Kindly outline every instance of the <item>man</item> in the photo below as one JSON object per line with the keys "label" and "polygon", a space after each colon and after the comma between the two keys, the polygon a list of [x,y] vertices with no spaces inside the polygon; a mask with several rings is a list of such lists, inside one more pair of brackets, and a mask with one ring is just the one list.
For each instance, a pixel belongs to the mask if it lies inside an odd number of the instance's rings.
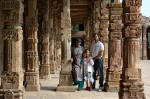
{"label": "man", "polygon": [[94,42],[92,44],[91,49],[92,55],[94,62],[94,73],[93,74],[94,78],[94,82],[92,86],[93,89],[95,89],[96,81],[96,72],[98,69],[99,73],[99,78],[100,76],[99,85],[99,90],[97,91],[102,91],[104,89],[103,86],[103,79],[104,81],[103,72],[103,59],[102,58],[104,50],[104,46],[102,42],[99,41],[98,33],[97,35],[95,32],[93,38],[94,36]]}

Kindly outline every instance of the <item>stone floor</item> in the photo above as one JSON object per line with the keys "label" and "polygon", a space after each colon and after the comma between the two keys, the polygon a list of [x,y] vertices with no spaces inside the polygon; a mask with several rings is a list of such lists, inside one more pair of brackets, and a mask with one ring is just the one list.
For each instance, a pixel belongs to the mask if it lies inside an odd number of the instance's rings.
{"label": "stone floor", "polygon": [[[56,92],[55,90],[58,84],[59,77],[58,74],[54,74],[56,75],[52,75],[51,80],[40,80],[41,88],[42,89],[38,92],[26,92],[25,95],[26,99],[118,99],[118,93],[116,92],[97,92],[96,90],[91,92],[85,90],[81,91],[71,92]],[[143,82],[145,83],[144,89],[145,88],[146,99],[150,99],[150,71],[149,73],[150,69],[150,61],[141,61],[142,75]],[[98,89],[98,86],[97,87]]]}

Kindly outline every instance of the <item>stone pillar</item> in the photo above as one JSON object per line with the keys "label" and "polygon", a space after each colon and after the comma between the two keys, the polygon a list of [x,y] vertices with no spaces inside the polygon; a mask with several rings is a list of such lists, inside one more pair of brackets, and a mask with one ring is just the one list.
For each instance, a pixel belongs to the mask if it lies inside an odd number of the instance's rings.
{"label": "stone pillar", "polygon": [[88,16],[88,19],[85,25],[85,29],[86,35],[84,37],[84,48],[86,49],[90,49],[90,29],[89,31],[90,27],[89,24],[90,26],[90,18]]}
{"label": "stone pillar", "polygon": [[110,11],[109,18],[110,22],[109,29],[110,33],[109,36],[109,56],[108,67],[107,71],[105,87],[105,91],[109,91],[113,92],[115,91],[119,91],[119,86],[121,71],[121,47],[122,31],[122,5],[120,2],[119,4],[120,0],[119,2],[114,2],[110,3],[109,8],[110,6]]}
{"label": "stone pillar", "polygon": [[[0,80],[1,78],[1,74],[3,70],[3,66],[4,56],[3,52],[4,54],[3,48],[4,50],[4,44],[2,36],[3,22],[3,20],[1,16],[0,18]],[[0,11],[0,15],[2,16],[2,11]],[[1,84],[1,79],[0,82]]]}
{"label": "stone pillar", "polygon": [[60,75],[59,84],[57,88],[57,91],[74,91],[76,90],[74,86],[72,86],[73,81],[72,83],[71,67],[71,62],[68,61],[71,59],[71,25],[70,10],[70,0],[63,0],[63,5],[62,3],[63,10],[61,14],[61,26],[62,42],[62,49],[61,49],[63,54],[62,55],[63,62],[61,63],[63,63],[61,69]]}
{"label": "stone pillar", "polygon": [[99,27],[100,29],[100,0],[96,0],[92,3],[94,4],[93,7],[93,33],[99,33],[100,31]]}
{"label": "stone pillar", "polygon": [[146,99],[144,94],[143,91],[144,90],[143,85],[144,85],[141,80],[141,76],[140,61],[140,39],[139,39],[141,35],[141,27],[140,22],[141,24],[141,19],[140,8],[142,4],[142,0],[123,0],[123,21],[124,25],[123,34],[124,39],[123,46],[123,66],[122,75],[122,79],[120,82],[119,99]]}
{"label": "stone pillar", "polygon": [[23,13],[24,9],[23,0],[0,0],[0,16],[2,20],[2,26],[0,29],[4,43],[4,52],[3,54],[4,56],[3,71],[1,75],[1,84],[0,95],[0,99],[12,99],[16,98],[19,99],[23,99],[23,81],[22,58],[22,48],[23,32],[22,28],[23,20]]}
{"label": "stone pillar", "polygon": [[56,45],[57,43],[56,48],[57,48],[56,55],[58,57],[56,57],[58,65],[57,63],[57,72],[59,73],[61,69],[61,16],[62,8],[61,4],[62,6],[62,1],[58,1],[58,5],[57,18],[57,32],[56,43],[57,41]]}
{"label": "stone pillar", "polygon": [[41,56],[40,71],[40,78],[43,79],[50,79],[50,61],[49,54],[50,56],[49,51],[49,40],[50,26],[49,11],[49,2],[50,4],[49,0],[43,0],[45,1],[40,1],[42,2],[41,6],[45,5],[44,6],[40,11],[43,11],[41,12],[42,16],[41,14],[42,18],[41,31],[40,37],[41,35]]}
{"label": "stone pillar", "polygon": [[26,30],[26,35],[25,33],[26,39],[26,52],[25,63],[26,69],[25,76],[25,80],[27,83],[26,91],[38,91],[40,90],[39,79],[39,67],[38,62],[39,64],[38,55],[38,50],[37,46],[38,42],[37,36],[38,26],[38,15],[37,4],[37,0],[28,0],[27,9],[28,7],[27,15],[25,20],[26,20],[25,28]]}
{"label": "stone pillar", "polygon": [[55,67],[54,54],[54,9],[53,0],[49,1],[51,2],[50,5],[50,35],[49,37],[50,41],[50,45],[49,43],[50,47],[50,72],[51,74],[55,74]]}
{"label": "stone pillar", "polygon": [[100,41],[102,41],[104,45],[104,49],[103,62],[103,66],[104,70],[103,68],[104,74],[104,78],[106,78],[106,71],[108,67],[108,37],[109,31],[108,33],[109,21],[109,17],[108,13],[109,15],[108,6],[108,0],[101,0],[100,6],[101,4],[100,10],[101,8],[100,13],[101,17],[100,18]]}
{"label": "stone pillar", "polygon": [[147,60],[147,29],[146,25],[143,25],[142,39],[142,58],[143,60]]}
{"label": "stone pillar", "polygon": [[54,8],[53,6],[54,12],[54,19],[53,24],[54,22],[53,26],[54,30],[53,28],[54,42],[54,57],[55,67],[53,68],[55,72],[55,74],[58,68],[59,62],[58,63],[58,58],[57,54],[58,56],[57,50],[58,52],[58,45],[57,47],[58,41],[57,42],[58,34],[58,14],[57,16],[58,12],[58,2],[59,1],[55,0],[53,2]]}

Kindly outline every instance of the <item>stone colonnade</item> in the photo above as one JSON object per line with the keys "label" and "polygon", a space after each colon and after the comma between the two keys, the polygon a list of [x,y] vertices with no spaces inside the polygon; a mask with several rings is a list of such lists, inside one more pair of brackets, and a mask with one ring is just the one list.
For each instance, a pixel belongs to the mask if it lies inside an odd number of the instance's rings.
{"label": "stone colonnade", "polygon": [[[3,39],[4,49],[4,56],[3,71],[1,75],[2,81],[2,87],[0,90],[0,98],[5,99],[8,97],[20,97],[17,99],[23,99],[23,85],[22,87],[23,80],[27,82],[26,91],[36,91],[40,90],[39,78],[45,79],[50,78],[50,73],[55,73],[61,68],[59,83],[57,90],[60,91],[75,91],[75,87],[72,86],[71,65],[69,61],[71,57],[71,28],[70,5],[70,0],[29,0],[25,1],[25,13],[23,17],[23,0],[0,0],[0,15],[1,13],[0,19],[2,23],[0,23],[0,29],[1,35]],[[106,86],[106,91],[114,91],[118,90],[119,83],[121,70],[121,38],[122,20],[121,15],[122,11],[122,7],[118,0],[114,0],[108,7],[108,0],[96,0],[91,3],[91,13],[88,17],[87,21],[88,20],[85,24],[87,30],[89,34],[84,38],[91,41],[86,44],[90,44],[92,40],[91,39],[93,32],[99,33],[100,39],[104,44],[105,48],[104,57],[104,73],[106,77],[106,71],[107,69]],[[123,64],[122,77],[120,83],[120,88],[119,95],[120,99],[127,99],[138,98],[144,99],[143,86],[141,79],[141,71],[139,65],[140,56],[139,51],[139,45],[140,47],[139,39],[141,31],[140,24],[141,18],[140,11],[140,7],[143,0],[123,0],[123,21],[124,25],[123,32],[124,41],[123,46]],[[23,33],[25,37],[24,37],[25,61],[23,65],[23,55],[22,51],[24,51],[22,48],[23,44]],[[24,79],[23,78],[23,71],[22,67],[24,64],[25,68]],[[109,6],[110,8],[110,16],[109,13]],[[24,17],[24,25],[23,23],[23,19]],[[22,26],[23,26],[24,30],[23,32]]]}

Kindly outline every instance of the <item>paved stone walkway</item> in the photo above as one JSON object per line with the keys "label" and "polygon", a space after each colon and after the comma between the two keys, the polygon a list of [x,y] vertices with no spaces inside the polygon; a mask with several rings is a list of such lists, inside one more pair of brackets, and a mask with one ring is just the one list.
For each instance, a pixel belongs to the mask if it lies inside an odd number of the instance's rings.
{"label": "paved stone walkway", "polygon": [[[119,99],[118,97],[118,93],[116,92],[97,92],[96,90],[91,92],[85,90],[81,91],[71,92],[56,92],[55,90],[58,84],[59,77],[58,74],[55,74],[54,76],[53,74],[51,80],[40,80],[41,88],[42,89],[38,92],[26,92],[25,95],[26,99]],[[141,61],[142,74],[142,78],[145,85],[144,87],[145,89],[146,99],[150,99],[150,61]],[[98,89],[98,86],[97,87]]]}

